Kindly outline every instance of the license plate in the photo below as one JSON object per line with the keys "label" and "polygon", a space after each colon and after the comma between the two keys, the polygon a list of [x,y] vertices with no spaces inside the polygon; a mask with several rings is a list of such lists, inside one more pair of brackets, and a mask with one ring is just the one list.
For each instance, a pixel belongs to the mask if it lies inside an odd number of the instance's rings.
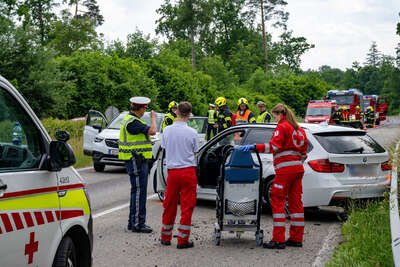
{"label": "license plate", "polygon": [[112,155],[118,155],[118,149],[109,149],[109,154]]}
{"label": "license plate", "polygon": [[377,165],[375,164],[372,164],[368,165],[349,165],[349,170],[350,176],[361,177],[375,177],[378,175],[377,170]]}

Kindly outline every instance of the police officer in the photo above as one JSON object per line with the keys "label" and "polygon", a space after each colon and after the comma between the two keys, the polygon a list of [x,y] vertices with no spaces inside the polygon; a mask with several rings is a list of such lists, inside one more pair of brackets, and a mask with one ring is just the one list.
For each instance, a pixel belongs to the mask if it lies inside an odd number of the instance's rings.
{"label": "police officer", "polygon": [[156,134],[156,113],[151,110],[151,123],[150,128],[141,118],[144,114],[149,103],[150,99],[146,97],[130,97],[131,108],[130,113],[125,116],[121,124],[119,142],[119,149],[118,158],[125,161],[125,165],[130,178],[131,188],[130,209],[127,230],[134,232],[145,233],[152,233],[152,228],[145,224],[146,218],[146,205],[147,187],[148,165],[148,161],[152,156],[152,145],[148,136]]}
{"label": "police officer", "polygon": [[217,119],[217,113],[215,110],[215,105],[213,104],[209,104],[209,109],[207,112],[207,122],[208,122],[206,135],[206,139],[208,142],[211,138],[211,132],[213,133],[212,137],[214,137],[216,135],[217,129],[214,127],[216,123]]}
{"label": "police officer", "polygon": [[162,129],[163,131],[165,127],[169,125],[172,125],[173,123],[176,119],[177,115],[176,116],[177,104],[178,106],[177,102],[173,101],[171,101],[168,106],[168,112],[164,117],[162,125]]}
{"label": "police officer", "polygon": [[256,123],[269,123],[271,119],[271,115],[266,109],[266,105],[263,101],[259,101],[257,102],[257,106],[258,108],[260,113],[258,117],[257,118]]}
{"label": "police officer", "polygon": [[227,103],[226,98],[222,97],[218,97],[215,101],[215,104],[218,108],[218,112],[216,128],[218,128],[218,132],[220,132],[232,126],[232,114],[229,110]]}

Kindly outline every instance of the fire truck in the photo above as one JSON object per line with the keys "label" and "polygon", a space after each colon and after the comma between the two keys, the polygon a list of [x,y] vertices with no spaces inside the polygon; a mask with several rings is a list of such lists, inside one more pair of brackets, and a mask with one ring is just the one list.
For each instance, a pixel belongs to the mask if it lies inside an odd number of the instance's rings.
{"label": "fire truck", "polygon": [[308,104],[305,118],[305,122],[310,123],[314,123],[327,122],[330,124],[334,124],[333,117],[334,112],[337,105],[335,100],[310,100]]}
{"label": "fire truck", "polygon": [[388,97],[385,97],[377,95],[364,95],[363,99],[364,101],[364,110],[365,110],[370,106],[372,107],[375,113],[375,125],[379,125],[382,121],[386,120],[387,113],[388,109]]}
{"label": "fire truck", "polygon": [[[329,90],[325,99],[328,100],[335,100],[338,108],[346,107],[349,113],[349,126],[355,127],[359,128],[355,125],[363,124],[363,121],[357,120],[356,115],[357,112],[363,111],[364,104],[363,97],[363,93],[357,89],[352,88],[347,90]],[[360,111],[356,111],[356,107],[360,107]]]}

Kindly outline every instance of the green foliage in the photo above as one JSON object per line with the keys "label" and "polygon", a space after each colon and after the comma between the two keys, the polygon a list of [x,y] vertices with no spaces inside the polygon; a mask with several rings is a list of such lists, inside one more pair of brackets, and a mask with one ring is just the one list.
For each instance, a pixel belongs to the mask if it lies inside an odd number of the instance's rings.
{"label": "green foliage", "polygon": [[390,227],[389,214],[389,202],[387,199],[382,202],[373,202],[368,205],[366,209],[353,208],[348,219],[342,229],[345,242],[341,246],[337,248],[331,260],[327,265],[328,267],[341,266],[393,266],[393,259],[391,251]]}

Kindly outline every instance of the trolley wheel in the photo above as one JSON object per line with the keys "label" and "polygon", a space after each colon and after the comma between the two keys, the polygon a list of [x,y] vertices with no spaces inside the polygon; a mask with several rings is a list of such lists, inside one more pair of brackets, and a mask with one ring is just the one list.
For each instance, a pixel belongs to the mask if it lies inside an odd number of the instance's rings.
{"label": "trolley wheel", "polygon": [[256,242],[257,246],[262,246],[263,242],[264,235],[263,230],[258,230],[260,231],[257,231],[255,235],[256,239]]}
{"label": "trolley wheel", "polygon": [[215,228],[214,231],[213,237],[214,243],[216,246],[220,246],[221,236],[221,232],[220,230]]}

